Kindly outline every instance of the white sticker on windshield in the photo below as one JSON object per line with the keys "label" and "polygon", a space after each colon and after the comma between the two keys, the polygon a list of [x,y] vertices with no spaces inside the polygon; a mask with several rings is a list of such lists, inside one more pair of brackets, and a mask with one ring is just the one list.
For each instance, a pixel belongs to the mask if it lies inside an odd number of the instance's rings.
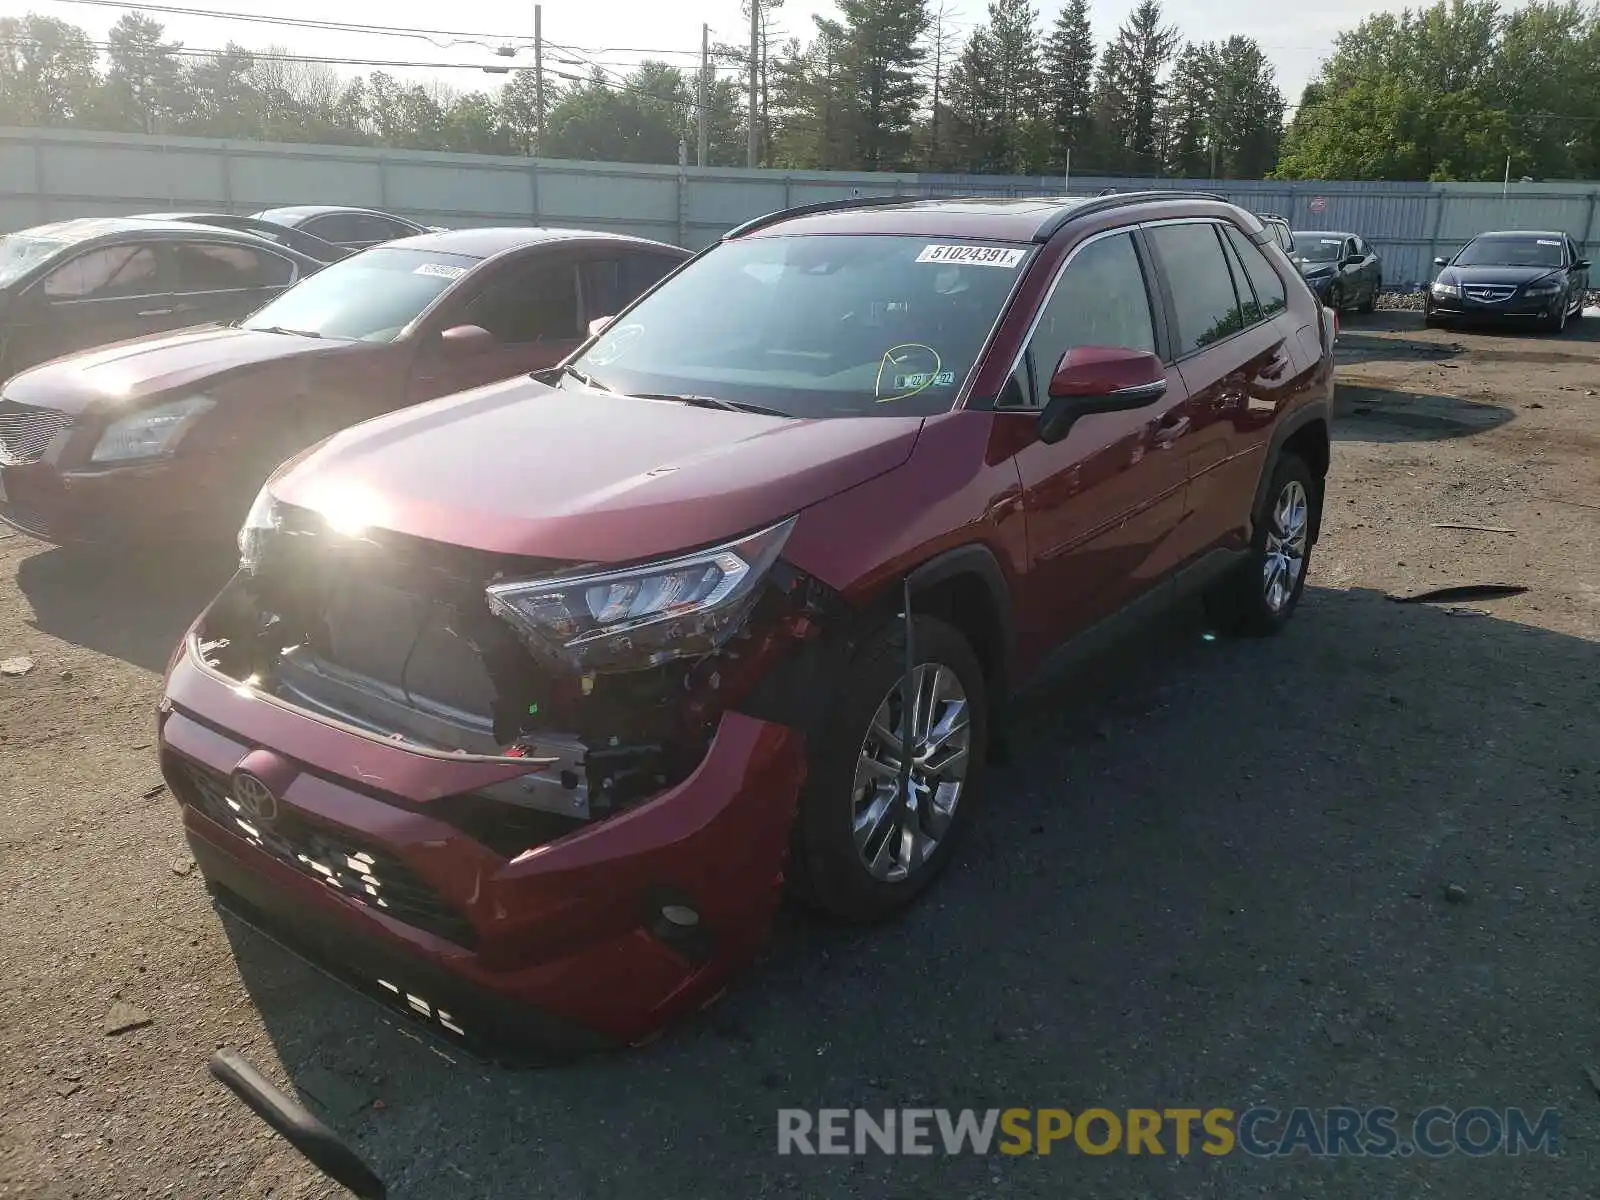
{"label": "white sticker on windshield", "polygon": [[1342,244],[1342,239],[1334,239],[1324,238],[1320,240],[1320,244],[1337,246]]}
{"label": "white sticker on windshield", "polygon": [[924,247],[915,260],[920,263],[926,262],[965,265],[979,265],[1015,269],[1025,255],[1023,249],[969,245],[931,244]]}
{"label": "white sticker on windshield", "polygon": [[1537,240],[1537,244],[1543,246],[1559,247],[1562,243],[1558,240],[1554,239],[1545,239],[1541,238]]}
{"label": "white sticker on windshield", "polygon": [[446,264],[432,263],[424,263],[416,268],[413,273],[420,275],[434,276],[446,279],[455,279],[466,273],[466,268]]}

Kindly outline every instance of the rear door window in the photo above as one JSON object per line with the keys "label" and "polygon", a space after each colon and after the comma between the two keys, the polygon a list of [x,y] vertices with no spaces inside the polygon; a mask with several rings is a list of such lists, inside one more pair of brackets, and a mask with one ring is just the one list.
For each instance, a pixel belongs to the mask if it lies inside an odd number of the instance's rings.
{"label": "rear door window", "polygon": [[287,285],[293,277],[293,265],[279,255],[252,247],[212,242],[184,242],[171,246],[175,264],[175,291],[181,294],[244,290]]}
{"label": "rear door window", "polygon": [[582,267],[586,309],[590,317],[613,316],[671,271],[677,265],[677,261],[659,254],[625,254],[585,262]]}
{"label": "rear door window", "polygon": [[325,241],[337,244],[350,244],[362,241],[360,229],[353,214],[330,214],[314,218],[300,225],[299,228]]}
{"label": "rear door window", "polygon": [[43,288],[46,298],[57,302],[124,298],[162,293],[158,255],[155,247],[147,243],[125,243],[91,250],[73,257],[45,278]]}
{"label": "rear door window", "polygon": [[1171,291],[1177,326],[1177,347],[1179,356],[1201,350],[1243,329],[1243,316],[1215,224],[1198,222],[1150,227],[1147,233],[1159,256]]}

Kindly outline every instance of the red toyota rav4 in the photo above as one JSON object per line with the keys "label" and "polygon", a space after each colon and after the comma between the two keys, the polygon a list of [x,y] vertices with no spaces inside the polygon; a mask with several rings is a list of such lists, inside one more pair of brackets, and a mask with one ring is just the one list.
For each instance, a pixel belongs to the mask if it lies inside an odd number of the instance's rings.
{"label": "red toyota rav4", "polygon": [[966,821],[980,818],[985,760],[1003,733],[1008,700],[1091,628],[1194,588],[1208,589],[1218,619],[1246,633],[1273,633],[1296,609],[1317,530],[1329,457],[1332,322],[1256,218],[1211,196],[1151,192],[1092,199],[825,204],[777,214],[737,228],[611,320],[560,368],[396,412],[338,434],[278,469],[241,532],[242,567],[174,655],[160,712],[162,762],[197,861],[220,903],[443,1034],[499,1053],[635,1042],[672,1016],[709,1001],[763,940],[784,880],[820,909],[854,920],[901,908],[939,873]]}

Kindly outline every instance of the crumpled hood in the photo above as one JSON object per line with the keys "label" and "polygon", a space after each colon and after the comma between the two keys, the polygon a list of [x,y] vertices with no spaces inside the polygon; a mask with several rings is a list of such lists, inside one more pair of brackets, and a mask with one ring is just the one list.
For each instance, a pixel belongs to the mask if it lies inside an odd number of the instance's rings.
{"label": "crumpled hood", "polygon": [[1449,266],[1441,270],[1439,281],[1464,286],[1482,285],[1521,286],[1552,276],[1559,277],[1561,269],[1543,266]]}
{"label": "crumpled hood", "polygon": [[20,373],[4,386],[6,398],[22,403],[47,407],[74,415],[98,404],[112,406],[135,403],[147,397],[181,390],[202,391],[238,374],[271,363],[348,348],[350,343],[212,325],[146,336],[67,356]]}
{"label": "crumpled hood", "polygon": [[763,526],[904,464],[923,424],[921,418],[892,416],[798,420],[699,408],[575,388],[570,391],[519,378],[394,413],[337,434],[273,482],[273,495],[282,502],[314,509],[342,527],[373,527],[498,553],[609,563],[652,558],[718,541]]}

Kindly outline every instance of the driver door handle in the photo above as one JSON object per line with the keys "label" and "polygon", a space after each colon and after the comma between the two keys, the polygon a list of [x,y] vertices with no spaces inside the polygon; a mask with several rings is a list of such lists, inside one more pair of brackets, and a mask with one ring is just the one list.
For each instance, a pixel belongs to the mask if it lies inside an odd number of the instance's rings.
{"label": "driver door handle", "polygon": [[1190,426],[1190,419],[1187,415],[1179,413],[1170,413],[1158,423],[1155,434],[1155,441],[1163,448],[1169,447],[1187,432]]}

